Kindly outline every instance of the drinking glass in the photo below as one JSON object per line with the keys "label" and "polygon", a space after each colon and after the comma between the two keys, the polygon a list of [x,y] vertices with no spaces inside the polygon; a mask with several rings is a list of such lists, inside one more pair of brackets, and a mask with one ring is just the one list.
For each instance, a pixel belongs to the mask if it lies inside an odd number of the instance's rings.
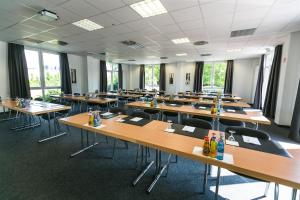
{"label": "drinking glass", "polygon": [[168,123],[167,128],[168,129],[172,129],[172,121],[171,120],[167,120]]}
{"label": "drinking glass", "polygon": [[235,139],[233,135],[235,132],[236,131],[230,130],[229,131],[230,135],[231,134],[228,138],[229,141],[235,141]]}

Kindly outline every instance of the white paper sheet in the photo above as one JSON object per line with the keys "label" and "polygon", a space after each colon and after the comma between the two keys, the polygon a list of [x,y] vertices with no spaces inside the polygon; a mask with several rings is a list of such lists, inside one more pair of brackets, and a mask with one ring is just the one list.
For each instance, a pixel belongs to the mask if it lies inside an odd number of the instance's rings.
{"label": "white paper sheet", "polygon": [[176,104],[168,104],[171,106],[176,106]]}
{"label": "white paper sheet", "polygon": [[182,130],[185,131],[193,133],[195,129],[195,127],[189,126],[184,126]]}
{"label": "white paper sheet", "polygon": [[203,148],[199,146],[195,146],[193,149],[193,152],[192,153],[196,155],[200,155],[198,156],[202,155]]}
{"label": "white paper sheet", "polygon": [[120,118],[115,121],[120,122],[121,122],[121,123],[125,121],[124,119]]}
{"label": "white paper sheet", "polygon": [[200,106],[199,105],[199,109],[206,109],[206,107]]}
{"label": "white paper sheet", "polygon": [[135,118],[130,119],[130,121],[138,122],[139,121],[143,119],[144,118],[137,117],[133,117]]}
{"label": "white paper sheet", "polygon": [[171,133],[175,132],[175,129],[166,129],[163,131]]}
{"label": "white paper sheet", "polygon": [[222,162],[224,162],[230,164],[234,164],[234,162],[233,155],[231,154],[224,153],[224,156]]}
{"label": "white paper sheet", "polygon": [[258,139],[259,138],[247,136],[242,135],[243,140],[246,144],[247,143],[258,145],[261,145]]}
{"label": "white paper sheet", "polygon": [[91,126],[87,123],[82,125],[84,126],[91,127],[99,129],[106,127],[107,126],[102,124],[96,127]]}
{"label": "white paper sheet", "polygon": [[250,119],[257,120],[263,120],[265,118],[261,116],[253,116],[251,117],[250,118]]}
{"label": "white paper sheet", "polygon": [[114,114],[110,112],[107,112],[100,115],[104,116],[108,116]]}
{"label": "white paper sheet", "polygon": [[226,144],[228,145],[235,146],[239,146],[239,143],[236,141],[234,141],[226,140]]}
{"label": "white paper sheet", "polygon": [[236,112],[236,110],[230,109],[225,110],[228,112]]}

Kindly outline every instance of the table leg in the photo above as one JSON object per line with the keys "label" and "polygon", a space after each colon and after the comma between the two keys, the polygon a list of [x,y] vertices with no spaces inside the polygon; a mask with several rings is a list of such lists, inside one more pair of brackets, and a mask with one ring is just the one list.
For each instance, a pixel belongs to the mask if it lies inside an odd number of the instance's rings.
{"label": "table leg", "polygon": [[279,198],[279,184],[277,183],[275,183],[274,196],[274,200],[278,200]]}
{"label": "table leg", "polygon": [[96,133],[94,133],[94,139],[93,144],[89,145],[89,142],[88,131],[86,131],[86,139],[87,139],[86,143],[86,147],[84,147],[83,136],[83,131],[81,128],[81,146],[82,148],[74,153],[73,152],[70,156],[70,158],[76,157],[75,156],[80,154],[80,153],[84,152],[89,149],[99,144],[100,143],[95,141],[96,139]]}
{"label": "table leg", "polygon": [[[297,194],[297,189],[294,188],[292,191],[292,200],[296,200]],[[300,198],[298,199],[300,200]]]}
{"label": "table leg", "polygon": [[220,181],[220,177],[221,169],[222,168],[218,167],[217,176],[216,188],[215,193],[214,200],[217,200],[218,198],[219,187]]}

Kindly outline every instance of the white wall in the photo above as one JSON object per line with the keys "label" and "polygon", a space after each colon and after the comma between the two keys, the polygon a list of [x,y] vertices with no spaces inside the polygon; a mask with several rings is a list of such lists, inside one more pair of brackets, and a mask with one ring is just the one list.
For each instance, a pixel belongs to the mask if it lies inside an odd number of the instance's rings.
{"label": "white wall", "polygon": [[8,70],[8,66],[7,59],[8,61],[7,48],[7,43],[5,42],[0,41],[0,77],[0,95],[2,98],[2,99],[10,96],[9,87],[9,79]]}
{"label": "white wall", "polygon": [[87,68],[88,82],[88,92],[93,92],[97,89],[98,91],[100,87],[100,60],[90,56],[87,56]]}
{"label": "white wall", "polygon": [[130,89],[130,65],[126,64],[122,64],[123,76],[123,89]]}
{"label": "white wall", "polygon": [[72,83],[72,92],[75,93],[81,93],[79,94],[86,93],[88,90],[87,67],[87,63],[86,56],[81,56],[72,54],[68,54],[69,68],[72,69],[76,69],[77,82],[76,83]]}
{"label": "white wall", "polygon": [[234,60],[233,84],[232,93],[237,96],[239,96],[246,99],[248,103],[253,103],[256,84],[257,78],[257,67],[258,69],[260,59],[258,58],[252,58],[248,59],[242,59]]}
{"label": "white wall", "polygon": [[138,65],[130,65],[129,68],[129,73],[130,73],[129,77],[130,81],[129,79],[129,85],[130,87],[126,89],[132,89],[139,88],[140,69],[140,66]]}
{"label": "white wall", "polygon": [[277,103],[275,117],[275,123],[282,125],[290,125],[291,123],[294,107],[296,96],[298,84],[300,77],[300,58],[299,54],[300,50],[300,32],[295,32],[287,36],[283,46],[282,58],[280,75],[279,86],[278,90]]}

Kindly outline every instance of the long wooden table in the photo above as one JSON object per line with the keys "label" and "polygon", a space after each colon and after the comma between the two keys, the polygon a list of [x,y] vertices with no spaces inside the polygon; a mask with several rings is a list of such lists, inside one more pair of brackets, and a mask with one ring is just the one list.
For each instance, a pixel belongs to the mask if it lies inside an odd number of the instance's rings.
{"label": "long wooden table", "polygon": [[[62,136],[66,134],[66,132],[61,133],[57,135],[55,127],[54,128],[54,135],[52,135],[51,130],[51,125],[50,121],[51,117],[51,113],[52,113],[54,118],[55,118],[55,113],[58,112],[67,110],[71,109],[71,107],[58,104],[48,103],[49,102],[34,101],[30,101],[30,104],[26,107],[25,108],[17,107],[17,102],[14,100],[5,100],[1,102],[0,101],[0,106],[2,106],[9,109],[9,110],[13,110],[17,112],[16,120],[17,118],[18,120],[18,113],[22,113],[30,116],[47,115],[48,119],[49,137],[44,139],[39,140],[38,142],[42,142]],[[12,128],[11,129],[15,131],[19,131],[40,126],[40,123],[34,121],[33,122],[31,118],[29,122],[23,123],[19,126],[16,126]]]}
{"label": "long wooden table", "polygon": [[96,93],[96,95],[105,96],[114,96],[119,97],[130,98],[137,99],[143,96],[144,95],[138,94],[122,93],[123,94],[118,93],[102,92],[100,93]]}
{"label": "long wooden table", "polygon": [[260,124],[265,124],[269,125],[272,123],[267,118],[263,116],[261,112],[253,111],[246,111],[246,114],[231,113],[225,112],[224,112],[219,115],[215,114],[211,114],[211,110],[205,110],[197,109],[189,105],[183,105],[179,107],[171,106],[169,106],[165,104],[160,104],[159,103],[157,107],[151,107],[148,103],[142,102],[134,102],[127,104],[127,106],[145,109],[153,109],[163,111],[175,112],[179,114],[178,117],[178,121],[180,121],[180,114],[197,115],[202,116],[211,117],[215,119],[227,119],[253,123]]}
{"label": "long wooden table", "polygon": [[[170,101],[184,103],[196,103],[210,105],[214,105],[218,104],[213,102],[215,101],[211,100],[205,100],[203,99],[201,100],[193,98],[187,98],[179,97],[181,98],[176,97],[173,99],[172,100],[168,97],[158,97],[157,99],[160,101]],[[251,107],[248,103],[240,101],[236,102],[228,102],[225,100],[226,101],[221,101],[221,105],[223,106],[240,107],[245,108],[249,108]]]}
{"label": "long wooden table", "polygon": [[[203,147],[203,140],[182,135],[168,133],[164,131],[167,126],[167,122],[157,121],[154,120],[143,126],[138,126],[117,122],[118,117],[102,121],[103,127],[100,128],[87,126],[88,118],[88,114],[85,113],[58,120],[63,124],[107,136],[113,137],[155,149],[160,152],[165,152],[178,155],[190,159],[219,167],[217,169],[224,168],[239,173],[267,181],[285,185],[293,188],[293,200],[296,200],[296,192],[300,187],[300,149],[291,149],[287,151],[294,157],[290,158],[243,148],[225,145],[225,153],[233,156],[233,163],[229,162],[221,161],[204,156],[200,153],[193,153],[196,146],[197,147]],[[166,167],[161,165],[160,161],[156,159],[155,162],[156,169],[154,185]],[[208,134],[217,133],[219,132],[210,130]],[[153,161],[145,168],[149,169],[153,163]],[[218,191],[216,191],[215,197],[218,198]],[[160,155],[157,151],[156,156]],[[218,172],[218,181],[220,175]],[[153,186],[153,182],[149,188]],[[142,172],[146,173],[147,170]]]}

